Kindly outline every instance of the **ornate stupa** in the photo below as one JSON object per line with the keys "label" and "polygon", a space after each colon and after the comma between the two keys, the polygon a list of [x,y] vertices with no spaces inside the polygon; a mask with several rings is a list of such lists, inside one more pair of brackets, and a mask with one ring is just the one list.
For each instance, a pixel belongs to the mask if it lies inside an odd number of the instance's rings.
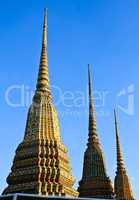
{"label": "ornate stupa", "polygon": [[32,104],[29,109],[28,113],[26,126],[24,138],[17,148],[10,174],[7,178],[8,187],[3,191],[3,194],[16,193],[27,193],[43,195],[64,196],[70,196],[74,197],[78,195],[78,192],[73,189],[74,180],[71,174],[71,170],[67,154],[67,150],[61,141],[59,125],[57,113],[53,104],[52,99],[49,82],[48,73],[47,43],[47,14],[45,11],[44,19],[43,32],[42,47],[40,61],[39,71],[36,89]]}
{"label": "ornate stupa", "polygon": [[116,139],[117,155],[117,169],[115,179],[115,184],[114,182],[115,188],[115,190],[116,200],[134,200],[133,192],[132,191],[130,181],[127,174],[124,163],[122,153],[120,142],[119,133],[117,118],[116,113],[114,110],[115,122]]}
{"label": "ornate stupa", "polygon": [[96,121],[95,116],[93,99],[92,92],[92,86],[91,79],[90,66],[88,66],[88,70],[89,88],[89,130],[87,148],[85,152],[84,157],[83,172],[81,181],[79,183],[79,187],[78,189],[80,198],[81,197],[89,197],[109,199],[113,198],[113,187],[110,179],[107,175],[104,158],[102,150],[100,144],[97,132],[96,125]]}

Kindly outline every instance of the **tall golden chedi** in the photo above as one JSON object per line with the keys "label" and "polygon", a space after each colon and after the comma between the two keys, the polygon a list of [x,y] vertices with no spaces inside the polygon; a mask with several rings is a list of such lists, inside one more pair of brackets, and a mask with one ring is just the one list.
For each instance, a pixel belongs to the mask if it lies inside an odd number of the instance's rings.
{"label": "tall golden chedi", "polygon": [[133,193],[132,191],[130,182],[128,177],[126,171],[124,164],[122,153],[120,142],[119,133],[117,118],[116,113],[114,110],[115,122],[116,139],[117,155],[117,168],[115,180],[115,188],[116,200],[134,200]]}
{"label": "tall golden chedi", "polygon": [[104,158],[99,141],[99,140],[96,128],[96,121],[94,111],[93,99],[92,92],[91,75],[90,70],[90,66],[88,66],[88,70],[89,88],[89,132],[87,148],[85,152],[84,157],[83,172],[81,181],[79,183],[79,187],[78,189],[80,198],[81,197],[85,197],[104,198],[109,199],[113,198],[113,187],[111,181],[107,175],[106,169],[105,166]]}
{"label": "tall golden chedi", "polygon": [[48,69],[47,46],[47,17],[45,11],[44,20],[43,32],[42,49],[41,54],[39,71],[37,85],[34,97],[33,98],[33,102],[29,109],[26,127],[25,134],[24,138],[21,144],[18,146],[11,171],[7,179],[8,187],[4,190],[3,194],[14,193],[28,193],[44,195],[73,196],[77,196],[78,192],[73,189],[74,180],[71,174],[71,170],[67,154],[67,150],[61,141],[60,135],[59,124],[58,120],[57,113],[53,104],[52,105],[52,100],[48,76]]}

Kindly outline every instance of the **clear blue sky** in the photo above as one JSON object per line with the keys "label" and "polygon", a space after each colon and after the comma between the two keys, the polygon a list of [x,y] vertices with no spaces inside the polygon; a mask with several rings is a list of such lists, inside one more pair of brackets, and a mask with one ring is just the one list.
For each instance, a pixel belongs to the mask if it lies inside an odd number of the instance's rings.
{"label": "clear blue sky", "polygon": [[[136,0],[63,0],[26,0],[22,1],[14,0],[1,1],[0,10],[0,34],[1,38],[0,47],[0,129],[0,190],[2,191],[5,186],[5,180],[9,172],[17,145],[21,142],[23,137],[28,106],[23,106],[15,108],[8,105],[5,98],[5,94],[8,88],[13,85],[24,85],[29,87],[25,94],[29,91],[35,89],[41,45],[43,14],[43,8],[48,6],[48,30],[49,70],[51,85],[57,86],[61,88],[62,96],[68,91],[65,96],[70,95],[70,99],[64,99],[65,106],[57,90],[52,87],[52,92],[55,104],[60,97],[60,103],[56,106],[59,113],[61,132],[63,142],[68,148],[71,161],[73,174],[76,178],[76,187],[81,177],[82,169],[83,155],[87,140],[88,119],[87,112],[88,107],[87,102],[87,64],[92,63],[93,79],[93,87],[97,95],[95,99],[97,118],[97,126],[99,135],[105,156],[109,176],[113,179],[115,175],[116,163],[115,138],[113,112],[113,108],[117,105],[119,117],[120,134],[124,158],[136,198],[139,199],[139,158],[138,154],[139,138],[139,11],[139,2]],[[20,99],[19,90],[13,90],[10,94],[11,101],[18,103]],[[82,95],[85,99],[84,104],[79,106]],[[104,103],[101,96],[104,95]]]}

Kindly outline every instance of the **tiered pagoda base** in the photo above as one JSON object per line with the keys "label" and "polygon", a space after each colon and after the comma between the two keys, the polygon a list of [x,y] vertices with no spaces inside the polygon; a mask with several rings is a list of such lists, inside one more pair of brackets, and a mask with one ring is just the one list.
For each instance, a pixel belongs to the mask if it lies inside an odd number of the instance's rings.
{"label": "tiered pagoda base", "polygon": [[94,180],[93,177],[91,181],[91,179],[89,180],[81,180],[79,183],[79,187],[78,192],[79,190],[79,196],[82,197],[88,197],[88,198],[92,197],[92,198],[94,197],[100,199],[106,198],[107,199],[113,199],[113,197],[111,187],[111,182],[109,178],[107,177],[96,177]]}
{"label": "tiered pagoda base", "polygon": [[21,193],[33,194],[37,194],[49,196],[71,196],[75,197],[79,195],[72,187],[73,180],[71,175],[69,174],[70,168],[68,164],[67,151],[62,143],[55,141],[41,141],[38,140],[30,142],[24,142],[19,145],[16,151],[16,155],[14,159],[12,170],[7,179],[8,184],[9,183],[8,187],[4,190],[3,194],[18,193],[23,192]]}
{"label": "tiered pagoda base", "polygon": [[[60,197],[52,196],[54,197],[50,196],[48,197],[37,195],[21,194],[20,193],[18,194],[15,193],[15,194],[6,195],[0,196],[0,200],[65,200],[63,199],[70,200],[88,200],[88,198],[77,198],[64,197]],[[101,200],[99,199],[93,198],[89,198],[91,200]],[[107,200],[109,199],[100,199],[102,200]]]}

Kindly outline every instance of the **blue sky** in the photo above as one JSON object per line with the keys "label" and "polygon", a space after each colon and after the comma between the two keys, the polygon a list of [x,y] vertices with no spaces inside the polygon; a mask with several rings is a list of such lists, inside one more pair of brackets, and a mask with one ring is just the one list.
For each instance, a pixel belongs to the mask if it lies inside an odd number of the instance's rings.
{"label": "blue sky", "polygon": [[[88,129],[87,79],[87,63],[92,64],[93,84],[97,118],[97,124],[98,132],[105,156],[109,176],[113,179],[115,175],[116,163],[115,140],[113,108],[116,107],[118,111],[120,131],[120,135],[125,163],[132,183],[133,190],[138,200],[139,196],[139,159],[138,155],[139,125],[139,80],[138,76],[139,72],[139,11],[139,2],[136,0],[68,0],[32,0],[28,1],[9,0],[1,2],[0,10],[0,33],[1,37],[0,54],[0,106],[1,110],[0,131],[1,135],[0,144],[0,192],[5,188],[5,180],[9,172],[17,145],[21,142],[23,137],[27,112],[29,104],[14,108],[8,104],[6,98],[6,93],[10,86],[21,86],[25,98],[30,91],[34,91],[36,82],[40,54],[43,17],[43,8],[48,6],[48,41],[49,73],[53,96],[59,115],[62,139],[69,151],[73,174],[76,178],[76,188],[81,177],[82,169],[83,155],[87,140]],[[21,94],[19,89],[14,89],[9,95],[11,103],[19,103]]]}

